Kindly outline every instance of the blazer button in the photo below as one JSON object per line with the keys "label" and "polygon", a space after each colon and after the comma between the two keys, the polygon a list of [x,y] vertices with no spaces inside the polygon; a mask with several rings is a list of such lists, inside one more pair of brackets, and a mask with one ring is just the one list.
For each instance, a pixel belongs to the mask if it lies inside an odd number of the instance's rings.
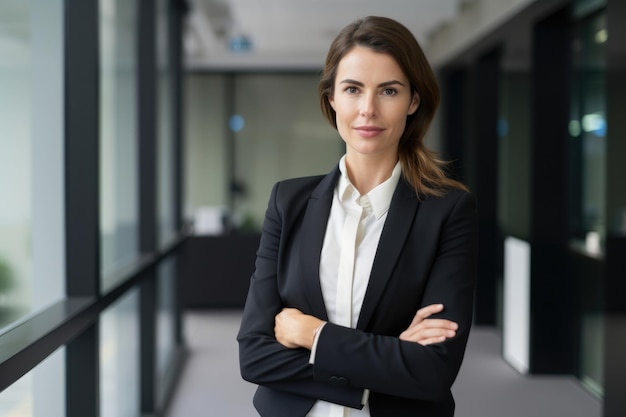
{"label": "blazer button", "polygon": [[338,376],[331,376],[330,378],[330,382],[332,385],[339,386],[347,386],[348,384],[348,379],[344,377]]}

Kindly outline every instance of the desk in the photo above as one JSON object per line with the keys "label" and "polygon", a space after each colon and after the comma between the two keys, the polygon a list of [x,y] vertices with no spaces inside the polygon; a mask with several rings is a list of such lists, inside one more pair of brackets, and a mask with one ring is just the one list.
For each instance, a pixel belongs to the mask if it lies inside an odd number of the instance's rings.
{"label": "desk", "polygon": [[254,270],[254,264],[261,234],[232,234],[220,236],[193,236],[188,239],[183,250],[181,270],[182,274],[182,298],[183,308],[243,308],[248,289],[250,277]]}

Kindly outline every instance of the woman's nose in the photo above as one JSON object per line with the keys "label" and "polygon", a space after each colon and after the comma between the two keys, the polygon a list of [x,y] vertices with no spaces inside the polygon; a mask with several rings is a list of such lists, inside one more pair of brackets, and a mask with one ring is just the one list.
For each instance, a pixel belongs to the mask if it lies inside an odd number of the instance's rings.
{"label": "woman's nose", "polygon": [[376,97],[374,94],[364,94],[360,102],[360,115],[364,117],[370,118],[376,116],[377,112],[377,108]]}

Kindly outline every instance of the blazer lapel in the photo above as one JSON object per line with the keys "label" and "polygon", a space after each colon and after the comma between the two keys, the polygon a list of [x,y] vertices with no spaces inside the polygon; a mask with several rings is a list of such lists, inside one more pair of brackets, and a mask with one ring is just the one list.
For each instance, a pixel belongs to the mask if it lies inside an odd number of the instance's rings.
{"label": "blazer lapel", "polygon": [[323,178],[311,195],[304,215],[301,232],[301,238],[299,254],[299,261],[303,278],[304,291],[312,310],[311,314],[323,320],[328,320],[326,308],[324,304],[319,275],[319,268],[321,253],[335,187],[340,170],[336,169]]}
{"label": "blazer lapel", "polygon": [[368,285],[357,324],[358,329],[364,330],[367,326],[390,277],[394,266],[406,241],[408,234],[411,229],[410,224],[415,215],[419,202],[411,186],[401,178],[394,193],[376,252]]}

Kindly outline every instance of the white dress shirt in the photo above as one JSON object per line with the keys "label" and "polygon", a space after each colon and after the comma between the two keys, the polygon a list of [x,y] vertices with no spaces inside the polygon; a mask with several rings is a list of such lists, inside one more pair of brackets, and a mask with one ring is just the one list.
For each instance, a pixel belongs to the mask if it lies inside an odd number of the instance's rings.
{"label": "white dress shirt", "polygon": [[[396,164],[390,177],[362,197],[348,178],[344,154],[339,163],[341,174],[335,190],[320,259],[320,282],[329,321],[347,327],[356,327],[362,304],[368,284],[374,258],[391,201],[401,174],[400,162]],[[306,417],[370,417],[367,401],[369,391],[365,389],[363,400],[364,407],[361,411],[319,400]],[[323,329],[317,334],[311,354],[311,363],[314,363],[317,340]]]}

